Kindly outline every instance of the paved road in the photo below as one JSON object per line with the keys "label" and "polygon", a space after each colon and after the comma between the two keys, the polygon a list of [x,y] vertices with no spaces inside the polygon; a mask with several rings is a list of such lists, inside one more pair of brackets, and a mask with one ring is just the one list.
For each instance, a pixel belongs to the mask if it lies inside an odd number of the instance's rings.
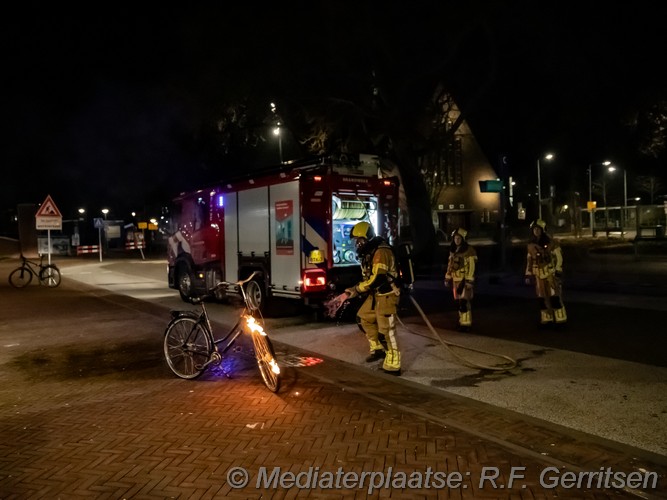
{"label": "paved road", "polygon": [[[403,379],[496,406],[662,455],[667,454],[667,371],[666,364],[667,338],[660,334],[664,320],[665,300],[654,303],[642,296],[625,297],[618,304],[619,295],[575,291],[567,295],[571,324],[565,329],[545,331],[536,326],[537,308],[530,287],[514,285],[506,275],[497,285],[480,278],[475,306],[475,334],[462,334],[454,331],[456,313],[449,297],[439,281],[418,282],[414,295],[436,331],[434,336],[409,300],[401,312],[403,324],[399,331],[403,354]],[[281,303],[280,311],[286,314],[269,322],[273,337],[281,342],[373,370],[379,367],[365,364],[366,342],[354,324],[307,323],[308,316],[293,316],[294,312]],[[164,269],[161,261],[115,261],[99,267],[96,263],[67,269],[65,275],[170,307],[183,307],[175,292],[164,287]],[[494,367],[508,360],[497,355],[506,356],[518,362],[517,369],[499,373]],[[211,310],[218,321],[230,323],[223,306]],[[143,276],[145,281],[139,282],[135,276]],[[127,282],[135,289],[128,291]]]}
{"label": "paved road", "polygon": [[[357,357],[363,355],[363,343],[353,325],[287,325],[291,319],[271,319],[287,380],[281,394],[271,395],[262,385],[250,362],[242,356],[232,358],[236,374],[231,381],[216,373],[195,382],[175,380],[162,363],[160,344],[167,309],[178,296],[143,274],[152,274],[160,264],[140,262],[110,263],[74,280],[75,267],[65,266],[63,287],[53,290],[35,286],[19,291],[0,283],[0,298],[3,304],[0,368],[3,384],[0,393],[0,490],[2,498],[171,498],[211,497],[257,498],[367,498],[365,490],[301,490],[294,488],[231,489],[226,477],[231,467],[246,467],[254,480],[262,467],[281,467],[297,474],[315,467],[322,471],[371,472],[435,470],[463,474],[462,486],[439,490],[392,490],[395,498],[540,498],[556,495],[561,498],[621,498],[632,494],[594,488],[549,488],[539,482],[539,474],[550,466],[575,472],[609,467],[615,471],[654,471],[660,474],[659,486],[645,492],[656,497],[667,497],[665,456],[622,444],[456,394],[451,373],[418,381],[407,375],[421,363],[418,356],[437,358],[447,351],[422,335],[426,346],[419,349],[405,375],[397,380],[355,360],[338,359],[341,351]],[[513,467],[526,467],[525,477],[511,488],[494,489],[488,481],[479,489],[480,478],[499,469],[499,484],[507,485]],[[142,300],[116,293],[122,285],[118,269],[133,265],[133,292]],[[504,381],[476,376],[477,381],[467,386],[495,386],[499,394]],[[84,276],[102,278],[100,286],[86,286]],[[0,275],[6,275],[10,262],[0,262]],[[307,348],[319,339],[319,353]],[[436,378],[447,381],[440,387],[429,382]],[[89,265],[78,268],[79,273],[89,272]],[[447,370],[458,370],[449,359]]]}

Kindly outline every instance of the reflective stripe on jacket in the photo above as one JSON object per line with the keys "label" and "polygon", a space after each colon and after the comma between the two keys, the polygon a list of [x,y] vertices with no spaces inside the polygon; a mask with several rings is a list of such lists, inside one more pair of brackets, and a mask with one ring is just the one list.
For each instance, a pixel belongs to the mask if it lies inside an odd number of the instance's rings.
{"label": "reflective stripe on jacket", "polygon": [[376,292],[382,294],[393,293],[394,289],[391,277],[398,275],[393,251],[390,246],[385,243],[381,243],[373,254],[371,259],[365,259],[362,263],[362,270],[363,278],[355,287],[357,293]]}
{"label": "reflective stripe on jacket", "polygon": [[534,242],[529,243],[527,247],[527,263],[525,272],[526,276],[535,276],[541,279],[554,275],[557,272],[562,272],[562,265],[563,263],[562,252],[559,244],[553,240],[544,245],[540,245]]}
{"label": "reflective stripe on jacket", "polygon": [[464,279],[470,283],[474,283],[475,271],[477,257],[475,249],[469,245],[464,252],[450,252],[445,279],[451,279],[455,281],[461,281]]}

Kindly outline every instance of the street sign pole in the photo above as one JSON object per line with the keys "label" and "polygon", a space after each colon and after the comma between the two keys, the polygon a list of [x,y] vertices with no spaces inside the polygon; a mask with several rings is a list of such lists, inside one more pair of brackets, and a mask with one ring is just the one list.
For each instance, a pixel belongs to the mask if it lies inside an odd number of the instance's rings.
{"label": "street sign pole", "polygon": [[102,243],[101,232],[101,228],[98,227],[98,243],[99,261],[102,262]]}
{"label": "street sign pole", "polygon": [[101,233],[104,226],[104,222],[102,218],[94,218],[94,227],[98,229],[98,243],[99,261],[102,262],[102,238]]}
{"label": "street sign pole", "polygon": [[499,157],[499,170],[501,186],[499,193],[500,225],[501,265],[501,270],[505,272],[507,263],[507,248],[506,213],[507,209],[506,204],[506,193],[505,191],[508,166],[508,159],[507,155],[501,154]]}

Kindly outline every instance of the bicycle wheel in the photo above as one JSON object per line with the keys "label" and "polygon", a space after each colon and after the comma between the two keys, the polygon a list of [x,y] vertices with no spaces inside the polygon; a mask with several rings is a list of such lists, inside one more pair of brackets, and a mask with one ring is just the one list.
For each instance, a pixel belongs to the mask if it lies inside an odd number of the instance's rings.
{"label": "bicycle wheel", "polygon": [[39,276],[40,282],[48,287],[56,287],[60,285],[61,281],[61,274],[58,267],[54,264],[50,264],[41,268]]}
{"label": "bicycle wheel", "polygon": [[264,383],[269,390],[275,393],[280,389],[281,381],[281,373],[276,359],[274,350],[271,342],[261,326],[253,321],[248,326],[251,331],[251,335],[254,347],[255,355],[260,373]]}
{"label": "bicycle wheel", "polygon": [[164,354],[167,364],[174,374],[183,379],[193,379],[201,375],[205,370],[204,364],[209,360],[213,350],[213,343],[209,335],[195,317],[178,317],[170,322],[165,332],[164,343]]}
{"label": "bicycle wheel", "polygon": [[13,287],[18,288],[22,288],[30,284],[33,278],[33,273],[27,266],[23,266],[16,269],[10,273],[9,278],[9,282]]}

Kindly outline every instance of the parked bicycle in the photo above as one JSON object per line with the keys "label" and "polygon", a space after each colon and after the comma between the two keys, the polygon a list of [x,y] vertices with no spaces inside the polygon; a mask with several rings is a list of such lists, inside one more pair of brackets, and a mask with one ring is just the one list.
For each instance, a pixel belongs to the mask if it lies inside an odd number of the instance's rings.
{"label": "parked bicycle", "polygon": [[[175,375],[184,379],[193,379],[198,377],[211,365],[219,365],[225,353],[231,348],[242,333],[250,334],[254,348],[254,355],[263,381],[267,388],[273,392],[278,392],[281,382],[281,374],[272,344],[263,327],[258,305],[253,295],[247,293],[246,285],[259,273],[255,272],[245,279],[234,283],[221,281],[204,296],[191,298],[190,302],[200,306],[200,312],[179,310],[171,312],[172,318],[165,331],[163,348],[166,362]],[[215,338],[204,300],[214,296],[218,290],[236,287],[242,298],[244,306],[237,322],[222,338]]]}
{"label": "parked bicycle", "polygon": [[9,283],[16,288],[22,288],[28,286],[32,281],[34,275],[38,276],[40,283],[49,287],[56,287],[60,285],[61,281],[61,274],[59,268],[54,264],[43,264],[44,255],[40,255],[39,262],[32,261],[21,255],[21,266],[11,272],[9,276]]}

